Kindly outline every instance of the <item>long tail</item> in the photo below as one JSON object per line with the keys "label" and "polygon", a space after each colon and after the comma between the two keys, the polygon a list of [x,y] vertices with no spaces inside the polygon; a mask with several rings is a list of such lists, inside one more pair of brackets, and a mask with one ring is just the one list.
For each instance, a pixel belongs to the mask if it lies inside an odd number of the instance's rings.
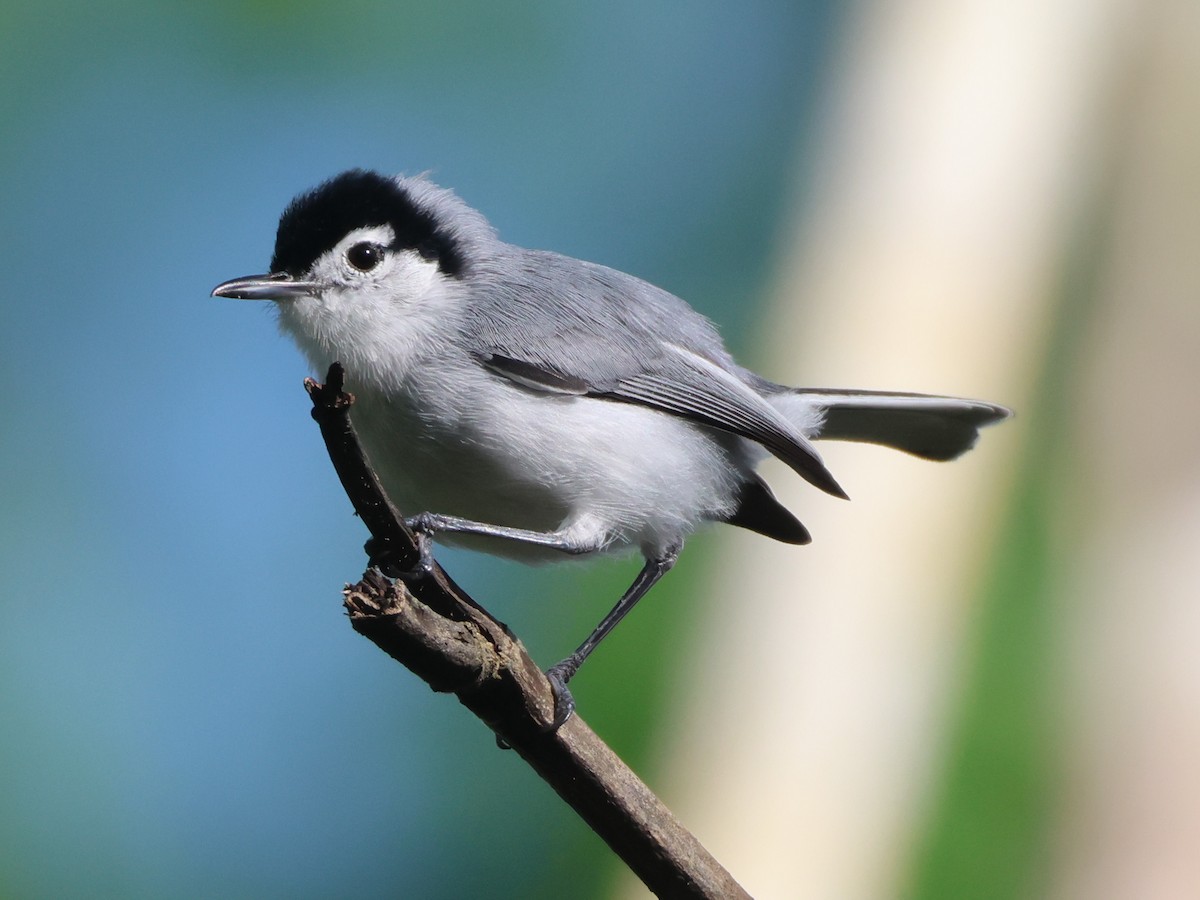
{"label": "long tail", "polygon": [[822,412],[824,421],[814,438],[865,442],[887,446],[927,459],[941,461],[957,458],[975,445],[980,428],[1003,420],[1013,415],[1009,409],[993,404],[974,400],[923,394],[813,389],[795,389],[794,395]]}

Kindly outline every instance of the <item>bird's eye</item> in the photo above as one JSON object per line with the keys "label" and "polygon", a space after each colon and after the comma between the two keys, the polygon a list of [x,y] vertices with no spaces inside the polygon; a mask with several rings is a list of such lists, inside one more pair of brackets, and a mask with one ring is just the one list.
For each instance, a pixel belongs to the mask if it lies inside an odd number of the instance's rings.
{"label": "bird's eye", "polygon": [[383,259],[383,248],[378,244],[367,242],[360,242],[350,247],[346,252],[346,259],[352,266],[361,271],[366,272],[376,268]]}

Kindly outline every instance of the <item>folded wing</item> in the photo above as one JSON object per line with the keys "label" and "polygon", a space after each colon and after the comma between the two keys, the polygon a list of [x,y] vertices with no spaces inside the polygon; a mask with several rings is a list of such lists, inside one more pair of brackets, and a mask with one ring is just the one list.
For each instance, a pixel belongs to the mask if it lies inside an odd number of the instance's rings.
{"label": "folded wing", "polygon": [[808,440],[777,409],[733,373],[691,350],[664,342],[661,354],[649,366],[604,384],[590,384],[576,375],[554,371],[543,365],[492,352],[480,360],[485,367],[525,387],[553,393],[571,393],[654,408],[706,426],[752,440],[774,454],[812,484],[834,496],[847,497]]}

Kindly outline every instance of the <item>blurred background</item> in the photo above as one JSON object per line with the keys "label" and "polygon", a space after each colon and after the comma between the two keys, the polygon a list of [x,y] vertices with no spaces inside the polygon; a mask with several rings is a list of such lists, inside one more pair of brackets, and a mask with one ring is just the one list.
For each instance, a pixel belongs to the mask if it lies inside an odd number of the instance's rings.
{"label": "blurred background", "polygon": [[[770,464],[764,472],[816,536],[810,548],[787,547],[723,528],[706,534],[573,682],[582,713],[756,897],[1189,898],[1200,893],[1200,415],[1200,6],[1191,0],[640,2],[343,2],[83,3],[0,3],[0,410],[0,897],[645,897],[645,892],[565,806],[452,699],[437,696],[350,631],[338,591],[361,572],[364,537],[329,467],[300,382],[309,373],[264,306],[208,298],[217,282],[266,268],[279,212],[294,194],[349,166],[429,173],[487,214],[506,239],[615,265],[676,292],[717,321],[738,358],[778,381],[976,395],[1019,410],[965,459],[944,467],[857,445],[822,448],[853,502],[839,504]],[[636,560],[536,569],[445,551],[444,565],[549,665],[576,645],[633,576]]]}

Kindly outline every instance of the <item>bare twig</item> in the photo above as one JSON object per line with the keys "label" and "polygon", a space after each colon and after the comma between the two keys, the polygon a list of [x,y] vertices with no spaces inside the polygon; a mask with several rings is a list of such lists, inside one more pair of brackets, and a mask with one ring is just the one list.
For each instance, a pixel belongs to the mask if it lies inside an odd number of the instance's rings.
{"label": "bare twig", "polygon": [[348,414],[354,398],[342,392],[344,372],[337,362],[330,368],[325,385],[306,380],[316,419],[344,489],[375,540],[399,571],[411,569],[413,574],[393,583],[374,568],[357,584],[345,588],[345,602],[353,627],[428,683],[435,691],[452,692],[504,742],[522,756],[659,897],[736,898],[749,896],[628,767],[576,714],[557,731],[548,731],[555,706],[548,681],[510,631],[464,593],[437,564],[424,569],[416,539],[382,489],[357,440]]}

